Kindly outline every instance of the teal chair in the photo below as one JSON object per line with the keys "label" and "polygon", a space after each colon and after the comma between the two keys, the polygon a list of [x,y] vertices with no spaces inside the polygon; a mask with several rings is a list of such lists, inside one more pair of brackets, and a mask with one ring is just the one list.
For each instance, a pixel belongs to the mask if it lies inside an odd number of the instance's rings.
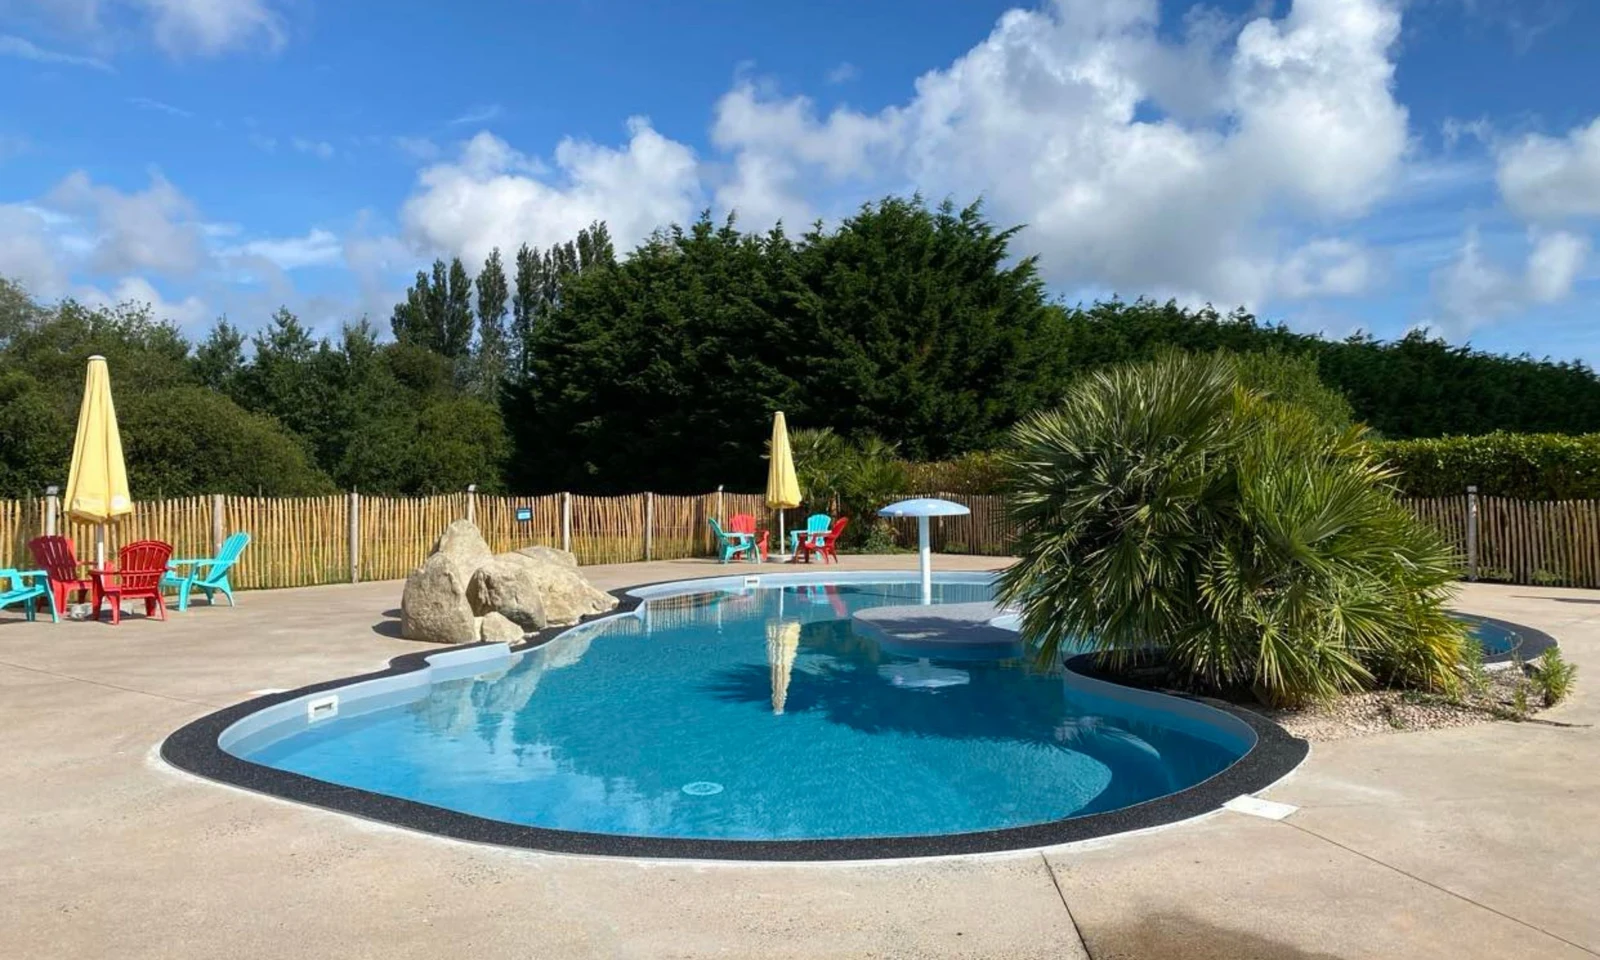
{"label": "teal chair", "polygon": [[725,531],[716,518],[708,518],[708,522],[717,542],[720,562],[725,564],[752,549],[754,545],[754,537],[749,534]]}
{"label": "teal chair", "polygon": [[181,612],[187,609],[191,592],[197,588],[204,593],[209,604],[214,603],[214,594],[220,592],[227,597],[230,606],[234,605],[232,589],[228,579],[228,572],[250,541],[250,534],[243,532],[236,532],[227,538],[215,558],[183,559],[170,561],[168,571],[160,581],[163,588],[172,587],[177,590],[177,609]]}
{"label": "teal chair", "polygon": [[39,597],[45,597],[53,622],[60,622],[46,572],[41,570],[25,571],[14,569],[0,569],[0,581],[4,581],[4,587],[0,591],[0,609],[18,602],[24,603],[25,618],[29,621],[34,621],[36,616],[36,602]]}
{"label": "teal chair", "polygon": [[790,555],[799,554],[799,545],[802,537],[809,539],[821,537],[831,531],[832,519],[828,514],[812,514],[808,519],[804,530],[797,529],[789,531],[790,545]]}

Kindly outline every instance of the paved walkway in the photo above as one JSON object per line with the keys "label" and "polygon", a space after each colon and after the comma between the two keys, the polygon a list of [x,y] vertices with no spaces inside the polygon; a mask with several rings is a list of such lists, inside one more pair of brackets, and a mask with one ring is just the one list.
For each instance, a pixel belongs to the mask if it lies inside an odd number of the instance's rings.
{"label": "paved walkway", "polygon": [[[302,954],[342,958],[541,957],[987,957],[1198,958],[1600,957],[1600,731],[1600,592],[1472,585],[1462,590],[1462,609],[1528,623],[1556,635],[1583,672],[1576,698],[1545,716],[1578,726],[1495,724],[1449,731],[1400,733],[1318,746],[1302,769],[1266,794],[1301,809],[1280,823],[1228,812],[1151,833],[1042,852],[903,863],[774,866],[635,862],[571,858],[458,844],[210,784],[168,769],[153,754],[163,736],[190,719],[268,688],[286,688],[372,669],[417,646],[396,638],[396,582],[244,594],[238,610],[197,608],[162,625],[130,619],[121,626],[0,624],[0,958],[278,958]],[[716,564],[685,561],[588,568],[597,583],[613,586],[719,573]],[[915,557],[851,559],[848,566],[911,567]],[[981,558],[938,558],[942,569],[983,567]]]}

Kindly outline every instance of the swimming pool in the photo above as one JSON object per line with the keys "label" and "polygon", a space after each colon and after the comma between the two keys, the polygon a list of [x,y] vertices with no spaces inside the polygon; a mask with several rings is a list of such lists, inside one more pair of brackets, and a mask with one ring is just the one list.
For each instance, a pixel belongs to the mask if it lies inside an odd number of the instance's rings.
{"label": "swimming pool", "polygon": [[[914,574],[835,574],[825,583],[806,575],[730,578],[640,590],[634,610],[588,623],[520,653],[493,644],[433,655],[427,667],[286,700],[236,717],[213,741],[232,759],[319,785],[333,807],[358,794],[535,830],[530,846],[547,846],[554,833],[634,842],[633,851],[685,855],[651,843],[778,843],[1001,835],[1069,821],[1101,819],[1189,791],[1229,770],[1256,745],[1260,725],[1190,701],[1120,688],[1065,671],[1042,672],[1017,659],[944,661],[891,654],[851,622],[858,610],[917,603]],[[991,597],[988,577],[948,574],[935,583],[934,604],[970,603]],[[1184,803],[1172,815],[1192,815],[1253,787],[1245,783],[1223,786],[1226,796]]]}

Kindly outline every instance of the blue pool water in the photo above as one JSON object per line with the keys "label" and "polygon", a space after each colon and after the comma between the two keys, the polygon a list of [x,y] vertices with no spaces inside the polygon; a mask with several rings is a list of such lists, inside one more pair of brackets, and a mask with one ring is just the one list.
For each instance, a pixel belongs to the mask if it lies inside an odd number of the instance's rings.
{"label": "blue pool water", "polygon": [[1498,623],[1465,614],[1455,614],[1456,618],[1467,623],[1469,638],[1477,642],[1486,657],[1495,657],[1508,655],[1521,645],[1521,639],[1516,632]]}
{"label": "blue pool water", "polygon": [[[855,583],[710,592],[647,601],[636,614],[591,623],[519,657],[501,672],[417,687],[381,710],[259,730],[225,748],[251,761],[308,776],[502,821],[575,831],[680,838],[787,839],[946,834],[1026,825],[1120,808],[1189,787],[1227,768],[1251,745],[1238,731],[1150,706],[1072,689],[1059,674],[1041,673],[1019,662],[933,662],[888,655],[850,626],[853,609],[916,602],[916,583]],[[967,602],[989,598],[987,583],[939,583],[935,602]]]}

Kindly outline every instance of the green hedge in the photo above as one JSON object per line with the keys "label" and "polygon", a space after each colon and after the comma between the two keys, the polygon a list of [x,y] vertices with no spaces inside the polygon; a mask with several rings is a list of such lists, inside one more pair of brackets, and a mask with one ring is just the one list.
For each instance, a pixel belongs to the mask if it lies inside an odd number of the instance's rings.
{"label": "green hedge", "polygon": [[[1405,495],[1421,497],[1450,496],[1464,493],[1468,485],[1476,485],[1482,494],[1532,500],[1600,499],[1600,434],[1572,435],[1497,433],[1476,436],[1375,442],[1378,453],[1401,471],[1396,483]],[[945,492],[974,494],[999,492],[1004,478],[996,454],[972,454],[957,460],[906,465],[911,487],[917,492]]]}
{"label": "green hedge", "polygon": [[1600,499],[1600,435],[1522,434],[1499,432],[1478,436],[1379,442],[1377,446],[1381,455],[1402,472],[1397,481],[1403,492],[1413,496],[1443,496],[1463,493],[1468,485],[1476,485],[1481,494],[1532,500]]}

